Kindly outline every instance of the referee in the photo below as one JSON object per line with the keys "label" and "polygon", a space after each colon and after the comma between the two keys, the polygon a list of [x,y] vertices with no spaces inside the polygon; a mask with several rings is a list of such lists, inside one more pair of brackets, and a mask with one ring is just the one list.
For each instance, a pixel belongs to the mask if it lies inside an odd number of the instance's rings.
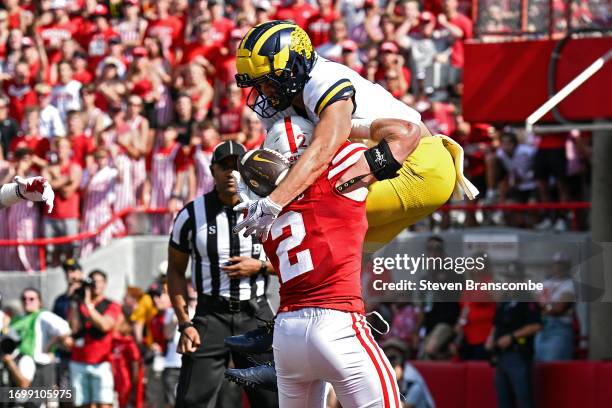
{"label": "referee", "polygon": [[[235,366],[240,368],[252,366],[243,356],[231,353],[223,344],[225,337],[242,333],[257,328],[258,318],[271,320],[274,316],[265,296],[268,274],[273,269],[266,261],[261,244],[254,237],[244,238],[241,234],[232,234],[232,228],[243,219],[242,213],[236,213],[232,209],[239,201],[236,182],[230,172],[237,169],[237,162],[245,154],[245,148],[240,144],[230,140],[218,145],[213,152],[210,169],[215,183],[213,190],[189,203],[179,212],[175,220],[169,243],[168,268],[168,284],[172,303],[178,319],[181,334],[177,351],[183,355],[177,391],[176,407],[215,407],[220,391],[224,378],[224,372],[231,357]],[[276,393],[260,390],[246,390],[252,407],[262,408],[278,406],[278,398]],[[190,258],[193,282],[198,294],[195,317],[190,320],[187,310],[187,284],[185,273]]]}

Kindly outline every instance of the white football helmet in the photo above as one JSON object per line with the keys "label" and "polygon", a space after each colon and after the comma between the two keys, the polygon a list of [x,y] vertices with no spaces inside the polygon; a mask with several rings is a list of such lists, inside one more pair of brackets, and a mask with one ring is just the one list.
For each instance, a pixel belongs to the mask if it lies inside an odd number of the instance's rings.
{"label": "white football helmet", "polygon": [[288,159],[291,165],[298,159],[311,142],[314,128],[315,125],[310,121],[300,116],[288,116],[275,122],[268,131],[263,147],[276,151]]}

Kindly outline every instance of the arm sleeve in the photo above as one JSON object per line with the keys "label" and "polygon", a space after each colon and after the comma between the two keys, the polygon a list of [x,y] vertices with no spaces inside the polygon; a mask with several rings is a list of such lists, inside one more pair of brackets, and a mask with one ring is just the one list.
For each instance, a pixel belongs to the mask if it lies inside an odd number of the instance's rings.
{"label": "arm sleeve", "polygon": [[45,324],[45,328],[49,334],[53,337],[58,336],[63,336],[71,333],[70,328],[68,322],[56,314],[48,311],[44,311],[39,318],[41,318],[41,323]]}
{"label": "arm sleeve", "polygon": [[188,254],[191,250],[191,236],[193,229],[193,221],[189,215],[188,207],[194,203],[190,203],[180,211],[174,221],[173,227],[170,236],[169,245],[175,249]]}

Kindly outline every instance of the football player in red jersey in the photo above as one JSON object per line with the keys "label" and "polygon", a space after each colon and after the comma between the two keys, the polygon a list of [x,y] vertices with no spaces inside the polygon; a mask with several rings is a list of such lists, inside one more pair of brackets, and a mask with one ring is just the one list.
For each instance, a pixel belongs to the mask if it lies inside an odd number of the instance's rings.
{"label": "football player in red jersey", "polygon": [[[360,281],[362,248],[368,226],[365,211],[365,200],[368,192],[367,186],[376,179],[372,173],[371,159],[387,163],[387,170],[397,172],[401,164],[416,147],[420,138],[418,128],[396,119],[374,121],[371,128],[372,139],[379,144],[370,150],[364,144],[345,142],[333,157],[330,166],[296,199],[281,210],[264,242],[264,248],[281,282],[280,295],[281,302],[274,329],[274,355],[278,381],[280,407],[300,407],[321,406],[325,398],[325,382],[331,383],[343,407],[400,407],[399,394],[393,370],[384,354],[374,341],[365,320]],[[313,125],[300,117],[290,117],[272,127],[266,139],[273,140],[289,139],[290,153],[283,156],[299,155],[311,140]]]}

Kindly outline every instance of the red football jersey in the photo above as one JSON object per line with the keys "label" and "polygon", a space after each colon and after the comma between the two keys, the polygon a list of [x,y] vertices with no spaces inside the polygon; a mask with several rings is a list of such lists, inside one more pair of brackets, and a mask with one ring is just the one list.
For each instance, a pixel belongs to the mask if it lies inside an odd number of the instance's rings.
{"label": "red football jersey", "polygon": [[281,282],[279,311],[290,311],[310,307],[326,308],[350,312],[364,312],[360,280],[362,249],[368,225],[366,217],[365,201],[355,201],[336,192],[334,188],[335,183],[346,170],[343,165],[352,156],[365,149],[365,146],[353,144],[355,148],[350,153],[337,160],[348,144],[339,149],[335,165],[330,166],[306,191],[284,209],[272,226],[268,239],[264,243],[265,251],[278,274]]}

